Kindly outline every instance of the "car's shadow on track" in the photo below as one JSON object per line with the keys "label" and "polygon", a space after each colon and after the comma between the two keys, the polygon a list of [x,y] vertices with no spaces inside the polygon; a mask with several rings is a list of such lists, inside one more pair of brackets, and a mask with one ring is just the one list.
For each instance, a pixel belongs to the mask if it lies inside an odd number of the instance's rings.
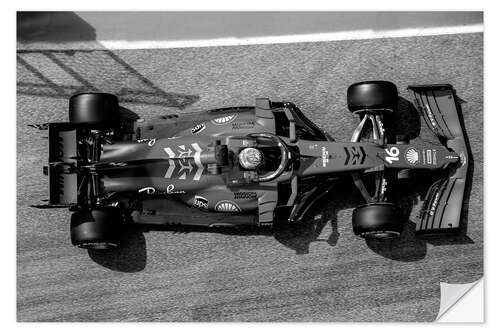
{"label": "car's shadow on track", "polygon": [[88,250],[89,257],[95,262],[102,266],[116,271],[125,272],[136,272],[141,271],[146,267],[147,259],[147,250],[145,238],[142,231],[134,226],[127,226],[123,233],[121,246],[119,248],[111,250]]}

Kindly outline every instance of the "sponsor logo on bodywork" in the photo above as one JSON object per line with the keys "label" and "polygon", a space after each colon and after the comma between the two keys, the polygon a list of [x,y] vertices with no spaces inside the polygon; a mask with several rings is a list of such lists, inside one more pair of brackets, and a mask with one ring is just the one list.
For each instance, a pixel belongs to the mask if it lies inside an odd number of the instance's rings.
{"label": "sponsor logo on bodywork", "polygon": [[169,194],[182,194],[187,193],[183,190],[177,190],[175,189],[175,185],[171,184],[167,186],[166,193]]}
{"label": "sponsor logo on bodywork", "polygon": [[257,193],[255,192],[235,192],[234,194],[234,198],[235,200],[240,199],[256,199],[257,197]]}
{"label": "sponsor logo on bodywork", "polygon": [[167,186],[166,191],[157,191],[156,188],[152,187],[145,187],[138,190],[139,193],[144,193],[148,195],[151,195],[156,193],[159,194],[182,194],[187,193],[183,190],[176,190],[174,185],[172,184],[171,184]]}
{"label": "sponsor logo on bodywork", "polygon": [[440,191],[436,192],[434,199],[432,203],[429,211],[429,215],[432,216],[435,214],[435,211],[438,205],[440,196]]}
{"label": "sponsor logo on bodywork", "polygon": [[128,164],[124,162],[109,162],[108,165],[111,166],[116,166],[118,167],[125,166]]}
{"label": "sponsor logo on bodywork", "polygon": [[326,167],[329,161],[329,153],[325,146],[322,146],[321,150],[322,154],[322,166],[325,167]]}
{"label": "sponsor logo on bodywork", "polygon": [[201,209],[208,210],[209,203],[208,199],[205,198],[201,196],[195,195],[193,203],[193,207],[194,206]]}
{"label": "sponsor logo on bodywork", "polygon": [[[190,145],[180,145],[174,149],[178,152],[176,152],[170,147],[163,148],[168,156],[169,166],[165,175],[164,178],[175,178],[185,180],[191,175],[193,170],[195,170],[192,180],[199,181],[203,172],[204,168],[203,164],[201,162],[201,154],[202,150],[197,142]],[[194,160],[195,166],[192,165],[192,160]]]}
{"label": "sponsor logo on bodywork", "polygon": [[241,212],[241,210],[239,206],[235,203],[231,201],[227,200],[223,200],[218,202],[217,202],[215,206],[215,210],[221,212]]}
{"label": "sponsor logo on bodywork", "polygon": [[380,131],[380,135],[383,137],[385,133],[385,131],[383,123],[378,115],[376,118],[377,124],[378,122],[378,127]]}
{"label": "sponsor logo on bodywork", "polygon": [[366,154],[362,146],[353,146],[349,147],[344,147],[344,150],[346,155],[346,159],[344,163],[346,165],[358,165],[363,164],[366,157]]}
{"label": "sponsor logo on bodywork", "polygon": [[405,156],[404,154],[406,160],[409,164],[414,165],[418,163],[419,159],[419,152],[414,148],[410,148],[405,152]]}
{"label": "sponsor logo on bodywork", "polygon": [[142,188],[137,191],[140,193],[144,193],[150,195],[154,194],[156,191],[157,190],[153,187],[144,187],[146,188]]}
{"label": "sponsor logo on bodywork", "polygon": [[206,127],[207,126],[203,123],[199,124],[198,124],[191,129],[192,134],[196,134],[202,132]]}
{"label": "sponsor logo on bodywork", "polygon": [[423,149],[422,152],[422,164],[427,165],[436,165],[437,163],[437,151],[434,149]]}
{"label": "sponsor logo on bodywork", "polygon": [[246,121],[244,122],[240,122],[232,123],[231,126],[233,130],[240,130],[247,129],[251,129],[255,127],[255,122],[253,121]]}
{"label": "sponsor logo on bodywork", "polygon": [[147,142],[148,146],[152,147],[156,142],[156,138],[146,138],[144,139],[140,139],[136,141],[139,143]]}
{"label": "sponsor logo on bodywork", "polygon": [[437,127],[437,123],[431,110],[429,105],[428,104],[424,104],[424,108],[428,117],[430,121],[432,126],[435,128]]}
{"label": "sponsor logo on bodywork", "polygon": [[232,115],[228,115],[212,119],[211,122],[216,125],[223,125],[227,123],[229,123],[235,119],[236,119],[237,115],[235,114],[230,114]]}
{"label": "sponsor logo on bodywork", "polygon": [[383,196],[385,193],[387,189],[387,181],[384,177],[382,180],[381,189],[381,195]]}

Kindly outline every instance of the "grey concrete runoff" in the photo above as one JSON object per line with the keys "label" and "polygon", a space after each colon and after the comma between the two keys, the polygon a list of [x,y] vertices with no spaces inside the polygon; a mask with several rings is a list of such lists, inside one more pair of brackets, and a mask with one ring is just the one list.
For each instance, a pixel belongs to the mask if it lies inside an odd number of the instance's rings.
{"label": "grey concrete runoff", "polygon": [[[479,279],[483,272],[483,34],[458,35],[330,42],[154,50],[108,50],[18,51],[17,74],[17,319],[22,322],[39,321],[433,321],[438,313],[440,296],[439,282],[468,283]],[[339,140],[347,140],[358,119],[346,110],[346,89],[351,83],[371,79],[391,80],[398,85],[403,104],[409,97],[404,87],[411,84],[452,83],[459,96],[474,159],[474,175],[465,220],[467,227],[467,237],[429,242],[416,239],[409,221],[401,239],[390,243],[368,243],[352,234],[350,218],[352,209],[362,201],[351,185],[342,183],[319,203],[310,217],[312,226],[277,234],[266,231],[224,232],[185,229],[161,230],[131,229],[123,248],[114,252],[96,253],[73,248],[69,241],[69,212],[64,209],[41,210],[29,207],[47,197],[47,180],[42,174],[42,166],[47,155],[47,141],[40,138],[43,133],[27,125],[67,119],[68,96],[76,91],[92,89],[116,93],[125,108],[143,117],[195,111],[221,106],[250,105],[257,96],[295,102],[312,120]],[[415,220],[421,200],[412,192],[421,190],[419,183],[413,182],[402,197],[411,209],[410,220]],[[431,139],[422,122],[403,118],[400,129]]]}
{"label": "grey concrete runoff", "polygon": [[381,30],[468,25],[473,24],[482,24],[483,20],[482,12],[467,11],[417,12],[341,12],[337,11],[311,12],[288,12],[280,11],[258,12],[195,12],[104,12],[74,12],[75,19],[61,13],[52,13],[50,20],[55,25],[74,24],[77,17],[94,27],[97,40],[187,40],[213,38],[269,36],[319,33],[369,29]]}
{"label": "grey concrete runoff", "polygon": [[139,12],[135,11],[107,12],[92,12],[18,12],[17,18],[18,32],[18,39],[22,41],[49,41],[66,42],[98,40],[103,41],[123,41],[127,42],[146,41],[157,41],[168,42],[206,40],[232,38],[244,39],[273,36],[315,34],[360,31],[374,31],[378,32],[411,29],[426,29],[450,27],[465,27],[483,24],[483,12],[476,11],[405,12],[401,11],[379,12],[342,12],[338,11],[308,12],[287,12],[283,11],[253,12],[216,11],[212,12]]}

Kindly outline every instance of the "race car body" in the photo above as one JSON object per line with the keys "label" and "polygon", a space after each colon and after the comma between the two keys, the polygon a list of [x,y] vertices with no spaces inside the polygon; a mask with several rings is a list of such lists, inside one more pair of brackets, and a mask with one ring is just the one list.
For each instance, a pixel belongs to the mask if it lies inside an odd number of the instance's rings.
{"label": "race car body", "polygon": [[[351,176],[367,203],[353,211],[353,227],[355,233],[364,237],[391,238],[399,235],[403,222],[398,206],[387,201],[387,192],[393,181],[406,177],[408,170],[448,170],[448,175],[430,187],[417,230],[423,233],[460,230],[460,217],[468,166],[468,150],[463,126],[460,121],[453,89],[450,85],[410,86],[417,108],[441,144],[409,142],[406,138],[390,139],[385,132],[384,117],[397,110],[397,89],[391,82],[369,81],[352,85],[348,91],[348,108],[361,118],[349,142],[335,141],[307,118],[293,103],[257,99],[255,106],[218,109],[196,114],[163,117],[149,121],[136,120],[127,122],[119,117],[117,98],[108,94],[90,93],[75,95],[70,101],[70,123],[49,123],[49,207],[67,206],[75,212],[72,218],[72,243],[80,247],[101,249],[119,245],[118,230],[123,223],[184,224],[212,226],[271,225],[278,222],[298,223],[317,198],[331,188],[338,177]],[[362,137],[368,127],[370,131],[369,141]],[[368,175],[374,186],[366,186]]]}

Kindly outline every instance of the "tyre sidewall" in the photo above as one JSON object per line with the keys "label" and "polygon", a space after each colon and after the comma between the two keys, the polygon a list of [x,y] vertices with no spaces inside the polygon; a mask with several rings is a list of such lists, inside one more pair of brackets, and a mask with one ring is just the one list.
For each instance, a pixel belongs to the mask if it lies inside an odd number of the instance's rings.
{"label": "tyre sidewall", "polygon": [[374,203],[372,204],[368,204],[358,207],[353,211],[352,218],[353,230],[356,235],[361,236],[365,235],[370,236],[370,235],[374,236],[379,232],[390,232],[396,234],[401,234],[403,227],[403,220],[401,210],[398,206],[388,203]]}
{"label": "tyre sidewall", "polygon": [[83,93],[72,96],[69,101],[69,121],[74,124],[81,125],[86,125],[92,128],[113,128],[118,125],[120,116],[118,100],[115,95],[103,93]]}
{"label": "tyre sidewall", "polygon": [[113,207],[97,209],[90,211],[75,212],[71,215],[71,241],[74,246],[83,247],[87,247],[88,244],[109,244],[109,247],[116,247],[119,245],[121,237],[121,227],[122,217],[120,211]]}
{"label": "tyre sidewall", "polygon": [[397,87],[392,82],[386,81],[367,81],[356,83],[350,86],[347,91],[347,99],[348,109],[352,112],[356,113],[371,112],[380,113],[393,111],[397,109],[398,101],[398,94]]}

